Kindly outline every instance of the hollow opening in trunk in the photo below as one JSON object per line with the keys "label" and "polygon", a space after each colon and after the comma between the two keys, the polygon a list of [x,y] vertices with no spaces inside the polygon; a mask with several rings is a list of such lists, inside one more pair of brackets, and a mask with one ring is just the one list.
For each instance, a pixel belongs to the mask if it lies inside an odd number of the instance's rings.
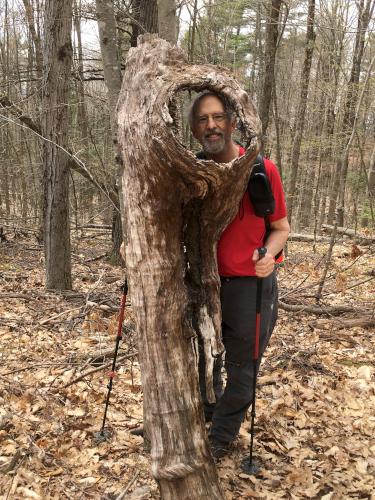
{"label": "hollow opening in trunk", "polygon": [[246,133],[246,128],[238,113],[239,105],[232,98],[225,93],[218,90],[212,87],[192,86],[179,88],[172,96],[168,104],[169,113],[172,119],[170,126],[172,132],[175,138],[187,149],[191,151],[194,155],[202,150],[202,146],[194,137],[191,131],[189,120],[189,112],[192,104],[198,95],[205,92],[214,92],[220,95],[228,104],[236,121],[236,129],[232,136],[235,141],[246,148],[249,143],[251,138]]}

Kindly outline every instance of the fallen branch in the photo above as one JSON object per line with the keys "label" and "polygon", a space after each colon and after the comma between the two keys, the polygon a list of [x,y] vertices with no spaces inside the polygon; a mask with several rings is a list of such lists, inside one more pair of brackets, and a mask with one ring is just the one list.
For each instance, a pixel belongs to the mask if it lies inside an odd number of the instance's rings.
{"label": "fallen branch", "polygon": [[[80,375],[80,376],[69,382],[63,386],[54,390],[55,393],[59,390],[65,389],[70,386],[80,381],[86,377],[104,369],[108,367],[112,364],[112,360],[111,360],[105,364],[90,370]],[[122,356],[118,358],[118,362],[131,358],[138,355],[138,351],[135,351],[135,352],[128,354]]]}
{"label": "fallen branch", "polygon": [[362,310],[357,310],[352,307],[348,306],[316,306],[304,304],[288,304],[283,302],[279,300],[278,304],[281,309],[292,312],[306,312],[318,315],[324,315],[322,314],[331,315],[338,315],[342,313],[347,313],[347,312],[360,314],[360,315],[364,314]]}
{"label": "fallen branch", "polygon": [[112,226],[111,225],[101,224],[83,224],[85,225],[80,225],[76,228],[79,229],[91,229],[108,230],[112,230]]}
{"label": "fallen branch", "polygon": [[[370,237],[359,234],[355,231],[352,229],[350,229],[342,227],[337,227],[337,233],[348,237],[352,239],[355,239],[362,244],[370,244],[375,242],[375,238]],[[323,224],[322,227],[324,230],[331,233],[333,230],[333,226],[329,225]]]}
{"label": "fallen branch", "polygon": [[77,307],[70,309],[64,311],[39,322],[40,327],[41,326],[45,324],[55,320],[62,316],[74,311],[78,311],[83,307],[81,306],[79,307]]}
{"label": "fallen branch", "polygon": [[32,295],[23,294],[13,293],[2,293],[1,295],[0,293],[0,298],[9,299],[13,298],[29,300],[37,300],[37,298],[32,296]]}
{"label": "fallen branch", "polygon": [[24,457],[25,453],[23,449],[18,449],[10,461],[0,466],[0,473],[5,474],[6,474],[14,470],[20,460]]}
{"label": "fallen branch", "polygon": [[325,236],[318,236],[314,237],[314,235],[295,233],[290,233],[288,240],[293,241],[312,242],[316,241],[317,242],[327,242],[327,244],[330,240],[330,238]]}
{"label": "fallen branch", "polygon": [[347,329],[355,327],[365,327],[363,328],[375,326],[375,317],[371,318],[367,317],[361,318],[354,318],[330,321],[324,320],[316,320],[309,323],[312,327],[319,329],[332,329],[333,324],[336,329]]}
{"label": "fallen branch", "polygon": [[[66,365],[73,366],[79,366],[78,363],[70,362],[52,362],[50,363],[40,363],[20,368],[0,374],[0,377],[9,375],[22,372],[24,371],[36,369],[42,367],[51,367],[68,366]],[[112,351],[113,353],[113,348]]]}
{"label": "fallen branch", "polygon": [[108,255],[107,251],[106,253],[100,254],[99,256],[85,260],[87,261],[84,262],[88,263],[97,261],[108,256]]}
{"label": "fallen branch", "polygon": [[371,276],[371,277],[361,281],[355,283],[345,288],[347,289],[347,290],[355,287],[360,286],[360,285],[372,280],[375,279],[375,276]]}
{"label": "fallen branch", "polygon": [[137,479],[140,473],[139,469],[136,474],[135,474],[127,485],[125,489],[116,497],[116,500],[122,500],[126,497],[125,496],[129,490],[133,485]]}

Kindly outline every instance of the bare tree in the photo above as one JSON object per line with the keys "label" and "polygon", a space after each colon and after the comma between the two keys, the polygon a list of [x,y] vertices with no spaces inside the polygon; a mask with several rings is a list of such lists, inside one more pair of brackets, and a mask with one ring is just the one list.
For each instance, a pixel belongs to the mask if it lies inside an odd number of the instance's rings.
{"label": "bare tree", "polygon": [[72,52],[71,34],[72,20],[72,0],[45,0],[45,16],[43,57],[43,78],[42,101],[43,105],[42,132],[45,139],[43,143],[43,160],[45,183],[44,221],[45,225],[46,288],[54,289],[70,289],[72,285],[71,274],[70,249],[69,204],[69,156],[57,146],[67,147],[69,123],[69,109],[68,105]]}
{"label": "bare tree", "polygon": [[[119,105],[119,139],[124,160],[123,189],[127,223],[126,259],[130,282],[133,308],[136,316],[144,398],[144,420],[151,438],[152,471],[160,486],[162,497],[169,500],[188,499],[223,499],[215,467],[207,446],[198,383],[195,334],[192,325],[192,308],[203,339],[206,362],[212,369],[214,356],[222,351],[219,282],[216,260],[216,244],[222,231],[235,214],[259,147],[260,121],[248,96],[229,74],[212,66],[188,66],[180,50],[148,34],[128,58]],[[173,112],[177,91],[192,88],[198,90],[208,87],[222,92],[234,103],[248,148],[246,155],[228,164],[199,160],[185,148],[174,134],[176,124]],[[192,272],[197,276],[196,288],[191,288],[185,278],[186,272],[184,241]],[[189,224],[190,218],[185,216],[192,204],[198,207],[199,233],[194,233],[196,226]],[[212,400],[212,373],[207,382],[207,393]],[[230,189],[231,197],[225,196]]]}
{"label": "bare tree", "polygon": [[177,33],[176,0],[157,0],[158,12],[158,32],[160,37],[164,39],[173,44],[175,44],[177,40]]}
{"label": "bare tree", "polygon": [[314,20],[315,16],[315,0],[309,0],[308,6],[307,29],[305,47],[305,57],[301,76],[300,95],[293,133],[293,142],[290,160],[290,178],[288,188],[287,203],[289,218],[292,223],[293,208],[296,197],[296,191],[297,179],[302,138],[305,122],[305,118],[308,92],[312,58],[315,42]]}
{"label": "bare tree", "polygon": [[32,3],[28,0],[22,0],[25,8],[25,12],[29,29],[33,42],[35,48],[35,52],[36,70],[38,78],[42,79],[43,60],[42,45],[40,36],[36,28],[34,17],[34,11]]}
{"label": "bare tree", "polygon": [[[355,118],[355,111],[359,93],[359,88],[358,86],[360,78],[362,60],[364,52],[366,33],[374,12],[375,0],[361,0],[357,3],[358,13],[358,22],[354,49],[350,76],[347,88],[347,93],[343,112],[342,133],[342,139],[340,142],[340,152],[345,151],[349,142],[351,135]],[[328,218],[328,223],[332,223],[335,212],[336,204],[338,196],[341,196],[339,189],[343,189],[342,197],[345,198],[346,180],[348,169],[348,159],[339,155],[336,165],[335,172],[332,182]],[[344,221],[344,214],[340,212],[339,215],[338,225],[343,227]]]}
{"label": "bare tree", "polygon": [[[121,64],[118,49],[118,44],[116,32],[116,22],[113,3],[113,0],[96,0],[96,5],[99,33],[101,53],[103,62],[104,78],[108,91],[109,113],[111,126],[112,140],[115,147],[117,150],[117,126],[115,110],[121,87],[122,76],[121,73]],[[112,235],[113,244],[112,261],[120,261],[119,250],[121,244],[123,240],[124,229],[121,219],[121,214],[119,208],[119,202],[113,212]]]}
{"label": "bare tree", "polygon": [[272,100],[272,95],[274,79],[274,71],[276,52],[279,34],[279,25],[280,11],[282,0],[271,0],[270,4],[269,13],[267,17],[266,37],[265,44],[265,55],[264,76],[262,84],[259,106],[259,114],[262,122],[263,136],[265,136],[267,131],[269,120],[269,113]]}
{"label": "bare tree", "polygon": [[76,82],[77,94],[79,97],[77,114],[78,116],[78,123],[81,137],[86,138],[88,137],[88,122],[84,83],[84,60],[82,43],[81,22],[81,1],[74,0],[74,27],[77,39],[76,55],[77,61],[76,76],[77,74]]}
{"label": "bare tree", "polygon": [[137,39],[140,34],[149,33],[158,33],[158,9],[157,0],[134,0],[132,4],[132,17],[131,21],[132,29],[132,35],[130,41],[130,45],[134,48],[137,44]]}
{"label": "bare tree", "polygon": [[370,162],[370,166],[368,176],[368,187],[369,195],[371,198],[375,198],[375,145],[374,145],[371,156]]}
{"label": "bare tree", "polygon": [[114,143],[116,143],[117,125],[115,115],[115,109],[121,87],[122,76],[121,75],[121,65],[118,50],[118,45],[116,31],[116,22],[113,3],[113,0],[96,0],[96,7],[98,23],[100,44],[101,52],[103,63],[104,78],[108,91],[109,108],[112,134]]}

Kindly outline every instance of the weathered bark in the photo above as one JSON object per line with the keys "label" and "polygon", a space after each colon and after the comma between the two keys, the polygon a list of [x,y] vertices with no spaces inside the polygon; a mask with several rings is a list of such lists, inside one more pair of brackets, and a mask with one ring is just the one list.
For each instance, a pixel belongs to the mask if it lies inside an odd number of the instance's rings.
{"label": "weathered bark", "polygon": [[[260,121],[249,98],[228,73],[213,66],[188,65],[180,51],[154,36],[146,35],[129,53],[119,103],[119,140],[124,160],[123,188],[127,227],[126,259],[131,289],[132,303],[136,317],[145,405],[144,423],[149,430],[152,448],[151,453],[153,475],[158,480],[163,499],[223,499],[213,461],[207,446],[198,386],[196,341],[192,323],[192,309],[198,296],[200,301],[195,320],[203,339],[207,365],[212,366],[214,356],[222,352],[219,283],[216,260],[216,245],[221,232],[235,215],[259,146]],[[174,134],[175,125],[171,110],[177,91],[190,89],[198,90],[210,88],[224,93],[234,104],[248,146],[246,155],[228,164],[199,160],[179,142]],[[195,203],[199,220],[199,235],[191,247],[192,235],[196,227],[183,217]],[[199,292],[188,286],[186,279],[186,252],[190,259],[193,273],[198,277]],[[211,378],[208,394],[213,394]],[[183,233],[186,239],[184,252]]]}
{"label": "weathered bark", "polygon": [[70,158],[57,145],[67,148],[69,115],[68,110],[69,90],[72,56],[71,31],[72,19],[72,0],[66,0],[58,2],[56,0],[47,0],[45,5],[44,54],[43,82],[42,99],[43,106],[42,129],[43,135],[47,140],[43,142],[43,155],[44,175],[46,180],[44,213],[45,229],[44,236],[46,267],[46,287],[53,289],[70,289],[72,285],[71,277],[69,211],[69,168]]}

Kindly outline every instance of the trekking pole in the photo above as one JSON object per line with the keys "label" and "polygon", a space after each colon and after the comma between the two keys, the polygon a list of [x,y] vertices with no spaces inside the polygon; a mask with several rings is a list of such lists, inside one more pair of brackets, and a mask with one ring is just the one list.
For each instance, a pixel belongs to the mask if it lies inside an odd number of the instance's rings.
{"label": "trekking pole", "polygon": [[[251,408],[251,417],[250,440],[250,448],[249,457],[244,459],[241,466],[243,471],[250,475],[256,474],[259,470],[259,466],[253,462],[253,447],[255,428],[256,406],[256,396],[257,374],[257,369],[259,358],[260,329],[261,323],[262,288],[263,282],[263,278],[257,278],[256,282],[257,286],[256,295],[256,311],[255,332],[255,336],[253,352],[253,361],[254,365],[253,370],[253,398]],[[263,258],[266,254],[268,250],[264,247],[258,248],[259,260]]]}
{"label": "trekking pole", "polygon": [[95,440],[98,442],[104,441],[108,437],[108,433],[105,433],[105,426],[110,396],[112,389],[113,383],[113,379],[115,375],[116,367],[116,363],[119,347],[120,342],[122,339],[122,328],[124,317],[126,300],[128,292],[128,285],[126,277],[122,289],[123,293],[121,301],[118,323],[118,327],[116,339],[115,348],[111,370],[109,374],[109,379],[107,397],[106,397],[104,413],[102,425],[100,432],[95,433]]}

